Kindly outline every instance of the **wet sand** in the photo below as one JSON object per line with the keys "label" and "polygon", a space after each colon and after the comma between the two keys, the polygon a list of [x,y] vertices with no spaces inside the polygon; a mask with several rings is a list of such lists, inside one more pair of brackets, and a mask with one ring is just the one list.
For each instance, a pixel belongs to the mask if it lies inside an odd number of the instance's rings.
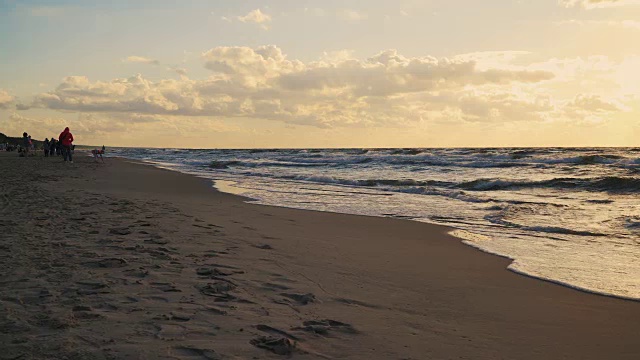
{"label": "wet sand", "polygon": [[477,251],[447,234],[450,228],[401,220],[325,213],[247,204],[239,197],[215,191],[207,180],[118,159],[107,159],[104,165],[77,154],[75,164],[64,164],[60,158],[18,158],[15,153],[0,153],[0,359],[317,359],[640,359],[640,303],[580,292],[555,284],[521,276],[506,270],[509,260]]}

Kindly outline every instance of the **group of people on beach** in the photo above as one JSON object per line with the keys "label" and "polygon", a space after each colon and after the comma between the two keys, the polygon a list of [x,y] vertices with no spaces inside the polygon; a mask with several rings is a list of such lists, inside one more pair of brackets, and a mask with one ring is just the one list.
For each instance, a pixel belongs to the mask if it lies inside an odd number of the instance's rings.
{"label": "group of people on beach", "polygon": [[11,152],[9,151],[14,151],[16,150],[16,146],[7,142],[8,143],[0,143],[0,150],[2,151],[6,151]]}
{"label": "group of people on beach", "polygon": [[[16,146],[15,149],[21,157],[28,156],[35,153],[35,145],[32,140],[30,135],[27,134],[29,133],[24,132],[23,135],[23,139],[22,144]],[[12,151],[15,150],[8,145],[10,144],[7,144],[7,146],[6,150],[8,151]]]}
{"label": "group of people on beach", "polygon": [[[57,139],[54,137],[45,139],[43,145],[43,151],[45,157],[62,155],[66,163],[68,161],[73,163],[72,158],[75,146],[73,145],[74,137],[67,126],[60,134]],[[35,147],[30,135],[24,131],[23,136],[23,142],[22,147],[19,151],[21,156],[35,155]]]}

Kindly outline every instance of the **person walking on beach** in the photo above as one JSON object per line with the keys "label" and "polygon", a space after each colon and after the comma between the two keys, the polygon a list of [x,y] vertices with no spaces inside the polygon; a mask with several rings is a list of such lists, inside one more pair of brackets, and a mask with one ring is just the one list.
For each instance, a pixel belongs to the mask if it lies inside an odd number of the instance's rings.
{"label": "person walking on beach", "polygon": [[45,157],[48,157],[49,153],[50,143],[48,138],[45,138],[43,146],[44,154]]}
{"label": "person walking on beach", "polygon": [[30,138],[26,132],[24,132],[23,135],[23,145],[22,143],[23,149],[23,156],[27,156],[29,152],[30,146]]}
{"label": "person walking on beach", "polygon": [[69,162],[73,163],[72,158],[72,154],[71,147],[74,140],[73,136],[70,132],[69,128],[66,127],[59,137],[59,141],[61,145],[62,154],[66,163],[67,159]]}

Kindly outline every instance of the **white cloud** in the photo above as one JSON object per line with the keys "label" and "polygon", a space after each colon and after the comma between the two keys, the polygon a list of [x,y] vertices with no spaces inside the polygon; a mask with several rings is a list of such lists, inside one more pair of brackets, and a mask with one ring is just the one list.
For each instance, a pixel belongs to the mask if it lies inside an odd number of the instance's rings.
{"label": "white cloud", "polygon": [[586,9],[604,8],[609,7],[614,7],[628,5],[640,4],[640,0],[558,0],[558,3],[562,6],[569,8],[576,7],[582,7]]}
{"label": "white cloud", "polygon": [[505,121],[542,118],[541,113],[550,110],[549,102],[539,96],[528,97],[512,94],[512,87],[518,84],[533,84],[554,78],[552,73],[540,70],[487,68],[479,69],[473,61],[424,57],[406,57],[393,50],[387,50],[365,60],[355,59],[347,52],[337,56],[326,56],[318,61],[305,63],[288,59],[277,46],[264,46],[255,49],[244,47],[216,47],[202,54],[204,66],[212,72],[210,78],[197,80],[190,79],[151,81],[139,75],[124,79],[115,79],[107,82],[93,81],[81,76],[67,77],[56,89],[36,96],[35,106],[59,110],[90,113],[129,114],[133,116],[210,117],[232,118],[236,117],[277,120],[290,124],[299,124],[320,127],[383,124],[393,126],[414,122],[420,119],[442,119],[443,114],[455,114],[449,121]]}
{"label": "white cloud", "polygon": [[[200,118],[274,120],[287,124],[326,127],[370,126],[379,127],[404,127],[419,123],[449,123],[453,122],[502,123],[607,119],[614,113],[628,111],[629,90],[636,88],[623,88],[617,77],[622,65],[603,57],[549,60],[524,66],[518,65],[528,53],[508,51],[465,54],[451,58],[407,57],[394,50],[387,50],[367,59],[358,59],[349,51],[326,54],[318,60],[306,62],[290,59],[277,46],[253,47],[217,47],[204,52],[201,57],[205,68],[211,72],[209,77],[201,79],[180,78],[152,81],[139,75],[107,81],[92,81],[82,76],[67,77],[55,89],[37,96],[33,106],[69,112],[76,112],[117,119],[124,124],[172,124],[188,119]],[[583,89],[591,89],[589,93],[576,96]]]}
{"label": "white cloud", "polygon": [[256,9],[251,11],[246,15],[236,17],[237,20],[244,23],[253,23],[259,25],[262,29],[268,30],[271,22],[272,22],[272,17],[268,14],[263,13],[260,9]]}
{"label": "white cloud", "polygon": [[599,96],[595,95],[578,94],[574,99],[569,102],[569,107],[581,111],[592,112],[596,113],[609,112],[613,112],[621,110],[621,107],[617,105],[613,102],[604,100]]}
{"label": "white cloud", "polygon": [[25,131],[35,136],[35,138],[43,137],[41,138],[49,137],[53,135],[56,136],[67,126],[64,120],[60,118],[43,118],[45,119],[27,117],[14,112],[9,116],[8,120],[2,119],[1,118],[0,123],[7,133],[19,134]]}
{"label": "white cloud", "polygon": [[6,109],[10,107],[14,104],[15,100],[15,97],[11,95],[11,94],[4,90],[0,89],[0,109]]}
{"label": "white cloud", "polygon": [[166,68],[167,71],[172,72],[178,75],[182,78],[183,77],[187,77],[188,73],[187,69],[176,66],[170,66]]}
{"label": "white cloud", "polygon": [[129,56],[123,60],[124,62],[135,63],[140,63],[152,65],[158,65],[161,63],[157,60],[156,60],[140,56]]}
{"label": "white cloud", "polygon": [[92,138],[101,138],[110,133],[125,132],[136,126],[135,122],[128,119],[117,119],[104,114],[81,113],[70,118],[57,116],[35,117],[22,115],[14,112],[9,116],[8,120],[0,120],[0,124],[9,133],[20,133],[26,131],[37,139],[56,137],[65,127],[69,127],[74,135],[76,143],[85,144]]}

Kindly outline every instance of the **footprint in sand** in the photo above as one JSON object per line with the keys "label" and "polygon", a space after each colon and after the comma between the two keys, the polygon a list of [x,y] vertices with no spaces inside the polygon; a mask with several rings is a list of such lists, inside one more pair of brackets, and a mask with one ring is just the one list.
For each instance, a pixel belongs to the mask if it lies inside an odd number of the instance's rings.
{"label": "footprint in sand", "polygon": [[289,287],[284,285],[268,282],[262,284],[262,288],[270,290],[279,291],[288,290],[292,289]]}
{"label": "footprint in sand", "polygon": [[175,355],[182,356],[192,358],[202,358],[208,360],[220,360],[224,358],[215,351],[211,349],[197,347],[195,346],[178,346],[174,348],[174,353],[171,355]]}
{"label": "footprint in sand", "polygon": [[236,288],[235,284],[231,282],[227,281],[217,281],[209,284],[197,286],[198,290],[204,295],[210,296],[214,296],[224,294]]}
{"label": "footprint in sand", "polygon": [[163,292],[183,292],[173,284],[171,283],[153,282],[149,284],[159,290]]}
{"label": "footprint in sand", "polygon": [[274,248],[270,245],[266,244],[259,244],[257,245],[252,245],[255,247],[261,249],[267,250],[271,250]]}
{"label": "footprint in sand", "polygon": [[287,338],[282,337],[281,338],[268,336],[270,337],[261,336],[250,341],[251,344],[259,348],[263,348],[272,352],[279,355],[291,355],[296,348],[296,342]]}
{"label": "footprint in sand", "polygon": [[293,340],[299,340],[297,337],[287,332],[267,325],[260,324],[255,326],[256,329],[263,332],[271,334],[273,334]]}
{"label": "footprint in sand", "polygon": [[279,294],[281,295],[296,302],[297,304],[302,305],[307,305],[311,303],[313,303],[317,301],[317,299],[314,294],[310,293],[305,294],[287,293],[283,293]]}
{"label": "footprint in sand", "polygon": [[158,325],[155,325],[159,328],[155,336],[157,339],[169,341],[174,340],[180,340],[184,339],[186,332],[187,332],[186,327],[176,324],[162,324]]}
{"label": "footprint in sand", "polygon": [[170,319],[176,321],[186,322],[191,320],[191,316],[187,314],[183,313],[175,312],[171,312],[170,315]]}
{"label": "footprint in sand", "polygon": [[116,235],[127,235],[131,234],[132,231],[127,227],[116,227],[118,228],[113,228],[109,229],[109,234]]}
{"label": "footprint in sand", "polygon": [[205,309],[206,310],[213,313],[217,315],[227,315],[227,311],[224,310],[217,307],[211,306],[206,306]]}
{"label": "footprint in sand", "polygon": [[74,306],[72,310],[74,318],[80,320],[92,320],[104,318],[104,316],[100,314],[93,312],[93,311],[92,307],[79,305],[80,306]]}
{"label": "footprint in sand", "polygon": [[225,271],[221,270],[217,268],[211,268],[204,267],[196,269],[196,271],[197,275],[205,277],[229,276],[233,275],[234,273],[233,272]]}
{"label": "footprint in sand", "polygon": [[125,270],[123,273],[126,276],[140,278],[144,278],[148,276],[149,275],[149,271],[144,268],[140,267],[142,268]]}
{"label": "footprint in sand", "polygon": [[126,260],[121,258],[107,258],[92,262],[85,263],[85,266],[91,267],[104,268],[115,268],[127,266],[127,264],[128,264]]}
{"label": "footprint in sand", "polygon": [[137,220],[134,224],[135,226],[148,227],[152,226],[152,224],[146,221],[142,220]]}
{"label": "footprint in sand", "polygon": [[158,235],[153,235],[148,239],[144,240],[145,243],[149,243],[153,244],[162,245],[168,244],[169,241],[163,239],[162,236]]}
{"label": "footprint in sand", "polygon": [[228,293],[228,291],[234,290],[237,286],[231,281],[220,278],[218,281],[204,285],[197,285],[196,288],[204,295],[213,297],[215,302],[233,302],[253,304],[253,302],[245,299],[243,299]]}
{"label": "footprint in sand", "polygon": [[326,320],[316,320],[304,321],[302,326],[293,328],[293,330],[300,330],[317,334],[323,335],[327,335],[333,331],[345,333],[350,334],[357,334],[358,332],[352,325],[345,323],[333,320],[328,319]]}
{"label": "footprint in sand", "polygon": [[357,300],[342,298],[334,298],[335,301],[345,304],[355,306],[367,307],[368,308],[377,309],[381,307],[375,305],[364,302]]}
{"label": "footprint in sand", "polygon": [[107,284],[101,282],[89,281],[80,281],[75,283],[80,286],[76,291],[77,294],[83,296],[89,295],[104,294],[112,292],[108,288]]}

